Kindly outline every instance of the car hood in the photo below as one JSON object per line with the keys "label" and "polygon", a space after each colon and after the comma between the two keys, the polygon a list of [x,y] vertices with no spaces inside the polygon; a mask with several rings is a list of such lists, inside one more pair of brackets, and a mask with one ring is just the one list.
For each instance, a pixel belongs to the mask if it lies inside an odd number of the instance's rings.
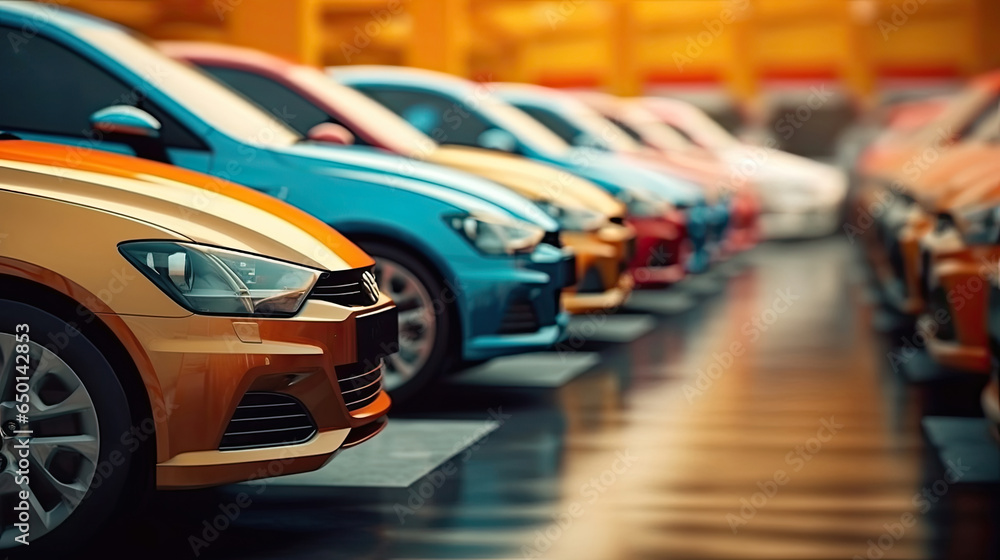
{"label": "car hood", "polygon": [[703,191],[698,185],[683,179],[656,171],[647,167],[629,162],[612,153],[592,149],[574,148],[565,161],[573,172],[599,184],[617,189],[639,190],[678,206],[696,206],[704,203],[706,198]]}
{"label": "car hood", "polygon": [[[559,229],[558,223],[530,200],[494,182],[463,172],[365,147],[351,146],[345,147],[313,142],[303,142],[289,146],[271,149],[287,163],[296,162],[317,165],[332,170],[375,172],[385,175],[389,184],[396,180],[406,179],[420,181],[457,206],[469,206],[465,210],[485,210],[532,223],[547,231],[555,231]],[[456,198],[453,194],[461,194],[466,196]]]}
{"label": "car hood", "polygon": [[561,169],[538,163],[522,157],[476,148],[456,146],[440,146],[426,155],[426,161],[479,175],[508,187],[531,200],[551,202],[567,208],[583,208],[600,212],[609,217],[624,216],[625,205],[593,183]]}
{"label": "car hood", "polygon": [[821,200],[831,202],[842,200],[846,196],[847,180],[843,172],[832,166],[771,148],[741,145],[728,150],[723,155],[732,168],[740,170],[764,192],[776,188],[783,188],[789,185],[798,185],[798,188],[809,188]]}
{"label": "car hood", "polygon": [[[369,266],[375,263],[368,255],[329,226],[289,205],[253,190],[206,175],[146,160],[75,147],[17,140],[0,140],[0,188],[71,203],[125,216],[171,231],[194,242],[243,251],[321,269],[334,271]],[[24,171],[16,181],[5,180],[6,169]],[[25,181],[24,176],[38,180]]]}

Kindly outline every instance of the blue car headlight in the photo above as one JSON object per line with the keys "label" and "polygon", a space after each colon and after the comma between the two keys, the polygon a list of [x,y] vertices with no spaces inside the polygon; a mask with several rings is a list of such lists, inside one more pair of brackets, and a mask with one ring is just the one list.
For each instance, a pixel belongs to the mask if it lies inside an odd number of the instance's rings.
{"label": "blue car headlight", "polygon": [[596,211],[584,208],[569,208],[561,206],[549,201],[537,203],[539,207],[557,221],[563,230],[590,232],[601,228],[607,223],[607,219],[605,215]]}
{"label": "blue car headlight", "polygon": [[490,216],[463,215],[446,217],[451,227],[469,241],[479,250],[488,255],[511,255],[532,252],[544,238],[545,232],[542,228],[526,222],[516,220]]}
{"label": "blue car headlight", "polygon": [[320,276],[321,271],[256,255],[190,243],[163,241],[138,241],[119,244],[119,252],[167,295],[184,308],[196,314],[237,316],[293,316],[299,311]]}

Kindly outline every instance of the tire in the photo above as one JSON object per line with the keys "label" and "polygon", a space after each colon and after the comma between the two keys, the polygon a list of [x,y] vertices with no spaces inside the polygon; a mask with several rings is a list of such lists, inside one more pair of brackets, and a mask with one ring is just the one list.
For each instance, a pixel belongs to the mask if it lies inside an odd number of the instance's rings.
{"label": "tire", "polygon": [[362,241],[357,244],[376,260],[376,277],[381,291],[393,298],[400,313],[400,351],[388,358],[386,366],[386,388],[396,403],[401,404],[414,397],[427,387],[429,383],[453,365],[452,356],[460,355],[455,337],[457,329],[452,298],[446,296],[444,285],[437,275],[409,251],[386,243],[374,241]]}
{"label": "tire", "polygon": [[[76,550],[100,532],[116,514],[129,492],[132,471],[138,467],[136,449],[127,449],[122,442],[131,425],[130,406],[121,382],[106,357],[91,340],[60,318],[27,304],[0,298],[0,368],[12,361],[16,365],[18,325],[28,325],[31,393],[28,428],[35,432],[29,440],[30,490],[36,510],[31,513],[29,541],[31,553]],[[13,504],[20,502],[20,486],[14,486],[14,494],[9,494],[14,477],[9,478],[14,438],[4,437],[2,453],[6,455],[8,467],[0,476],[0,501],[5,505],[0,514],[0,551],[16,554],[30,550],[10,539],[20,533],[12,525]],[[18,395],[14,377],[24,374],[12,369],[0,369],[0,425],[7,423],[18,412],[9,407]],[[53,478],[65,484],[62,490],[51,482]],[[37,512],[38,507],[45,511],[44,516]]]}

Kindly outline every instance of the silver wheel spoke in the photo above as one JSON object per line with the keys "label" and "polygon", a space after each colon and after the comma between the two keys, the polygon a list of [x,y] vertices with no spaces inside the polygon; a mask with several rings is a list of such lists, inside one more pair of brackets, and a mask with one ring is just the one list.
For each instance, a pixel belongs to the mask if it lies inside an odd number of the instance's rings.
{"label": "silver wheel spoke", "polygon": [[43,404],[37,394],[33,392],[30,407],[30,418],[32,422],[45,420],[60,416],[78,412],[92,408],[93,405],[85,388],[79,386],[68,396],[62,401],[48,406]]}
{"label": "silver wheel spoke", "polygon": [[386,361],[387,369],[385,376],[387,389],[393,390],[403,385],[415,376],[426,363],[433,348],[437,333],[437,324],[432,297],[425,286],[418,280],[417,276],[397,262],[376,256],[376,273],[381,290],[393,299],[399,311],[399,352],[390,356]]}
{"label": "silver wheel spoke", "polygon": [[[0,503],[19,503],[18,493],[29,489],[28,506],[33,541],[63,523],[74,511],[89,491],[100,455],[100,440],[97,413],[89,393],[74,370],[48,349],[32,342],[29,346],[28,389],[28,427],[38,433],[58,433],[62,434],[31,437],[28,441],[30,487],[23,488],[15,483],[17,466],[10,460],[0,476]],[[14,335],[0,332],[0,371],[4,375],[0,384],[4,398],[12,400],[0,403],[0,419],[7,421],[15,418],[13,378],[22,375],[13,359],[16,342]],[[19,532],[12,527],[3,527],[0,531],[0,546],[11,546]],[[2,449],[8,459],[17,457],[15,446],[21,439],[4,436]],[[68,422],[56,421],[54,427],[45,423],[50,419],[72,416]],[[72,460],[63,460],[64,454],[77,457]],[[61,433],[71,425],[73,433]],[[46,497],[43,505],[37,492]]]}
{"label": "silver wheel spoke", "polygon": [[[71,508],[75,508],[83,499],[89,487],[79,482],[65,483],[59,480],[43,465],[33,461],[33,469],[39,472],[48,485],[49,485],[60,494],[64,502],[68,504]],[[36,476],[37,474],[31,473]]]}
{"label": "silver wheel spoke", "polygon": [[46,437],[31,438],[30,443],[30,452],[33,458],[42,465],[47,464],[53,452],[60,448],[70,450],[84,457],[92,464],[96,464],[99,453],[99,443],[96,437],[84,434],[84,435]]}
{"label": "silver wheel spoke", "polygon": [[[21,487],[15,483],[16,479],[14,472],[10,471],[11,472],[0,472],[0,496],[13,495],[17,494]],[[13,498],[11,498],[12,502]]]}
{"label": "silver wheel spoke", "polygon": [[29,515],[30,513],[32,523],[39,523],[46,529],[52,529],[52,517],[50,512],[46,510],[40,503],[34,493],[29,494]]}

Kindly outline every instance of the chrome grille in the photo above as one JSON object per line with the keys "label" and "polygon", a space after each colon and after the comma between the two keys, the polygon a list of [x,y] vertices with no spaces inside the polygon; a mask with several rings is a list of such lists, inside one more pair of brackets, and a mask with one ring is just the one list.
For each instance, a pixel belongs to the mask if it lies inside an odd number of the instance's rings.
{"label": "chrome grille", "polygon": [[372,305],[378,301],[380,294],[374,274],[374,266],[355,269],[323,273],[310,294],[310,299],[317,299],[349,307],[362,307]]}
{"label": "chrome grille", "polygon": [[291,445],[308,441],[317,431],[315,423],[302,403],[290,395],[265,392],[247,392],[236,409],[219,446],[219,450],[231,450]]}
{"label": "chrome grille", "polygon": [[370,404],[376,400],[382,389],[382,377],[384,365],[382,360],[378,360],[376,365],[372,366],[372,362],[359,362],[336,367],[336,371],[339,385],[346,407],[350,411],[358,410]]}

